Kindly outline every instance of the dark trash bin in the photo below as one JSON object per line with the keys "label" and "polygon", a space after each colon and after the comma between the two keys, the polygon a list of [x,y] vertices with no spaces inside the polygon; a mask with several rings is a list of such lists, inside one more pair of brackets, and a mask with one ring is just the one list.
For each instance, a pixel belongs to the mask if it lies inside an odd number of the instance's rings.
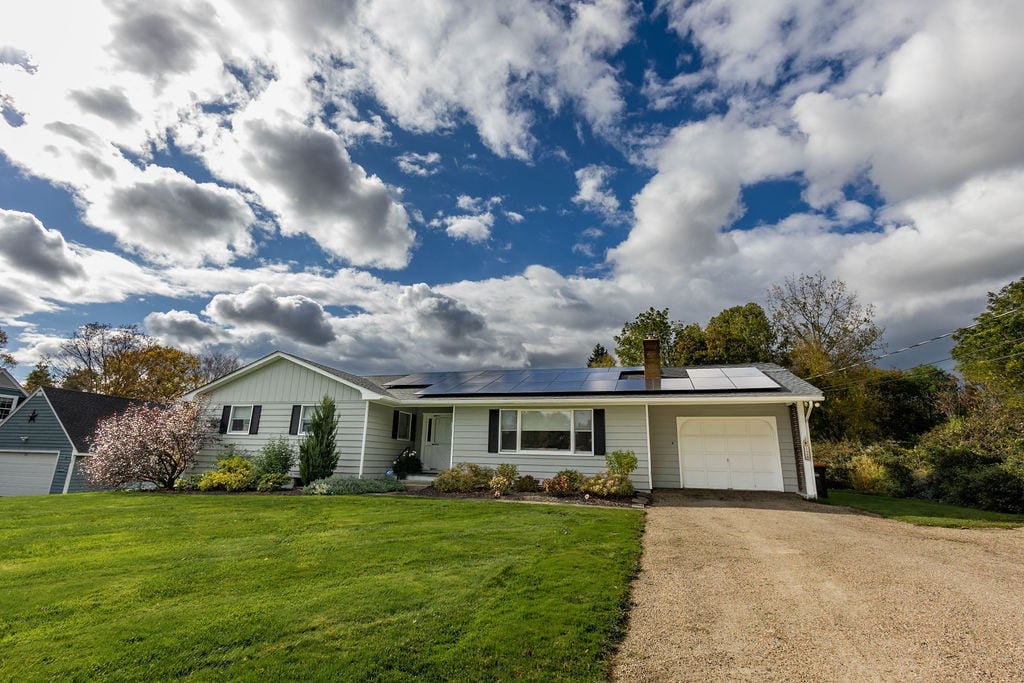
{"label": "dark trash bin", "polygon": [[813,466],[814,474],[815,484],[818,497],[824,498],[828,498],[828,490],[826,482],[826,473],[827,467],[824,465],[816,464]]}

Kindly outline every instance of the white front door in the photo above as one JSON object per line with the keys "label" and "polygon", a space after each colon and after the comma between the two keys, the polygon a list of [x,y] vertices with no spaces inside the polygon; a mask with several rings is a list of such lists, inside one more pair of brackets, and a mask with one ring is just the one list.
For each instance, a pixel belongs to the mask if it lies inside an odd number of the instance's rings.
{"label": "white front door", "polygon": [[684,488],[784,491],[779,444],[774,417],[744,417],[690,418],[678,417],[677,422],[681,481]]}
{"label": "white front door", "polygon": [[423,435],[424,440],[421,458],[424,470],[431,471],[438,471],[446,469],[450,466],[452,438],[452,414],[426,414]]}

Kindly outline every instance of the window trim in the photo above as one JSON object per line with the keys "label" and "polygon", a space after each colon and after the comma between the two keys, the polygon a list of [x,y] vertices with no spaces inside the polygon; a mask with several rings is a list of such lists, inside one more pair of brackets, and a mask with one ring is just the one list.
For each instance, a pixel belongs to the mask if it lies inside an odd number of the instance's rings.
{"label": "window trim", "polygon": [[320,404],[300,404],[299,418],[296,435],[301,436],[307,436],[309,432],[304,429],[304,425],[307,420],[304,420],[303,415],[308,407],[312,409],[310,416],[310,420],[312,417],[312,413]]}
{"label": "window trim", "polygon": [[16,408],[18,404],[18,397],[14,396],[6,395],[0,395],[0,401],[9,400],[11,401],[9,408],[5,409],[7,410],[6,414],[0,417],[0,422],[4,421],[8,417],[13,413]]}
{"label": "window trim", "polygon": [[[593,408],[525,408],[507,409],[503,408],[498,410],[498,434],[497,453],[506,454],[552,456],[593,457],[595,453],[595,417]],[[569,413],[570,419],[570,446],[568,450],[556,449],[541,450],[537,449],[527,450],[522,449],[522,412],[552,412]],[[591,434],[591,447],[589,451],[576,451],[576,412],[591,412],[591,430],[579,430]],[[502,436],[511,430],[502,429],[503,414],[512,412],[516,413],[516,446],[514,450],[502,448]]]}
{"label": "window trim", "polygon": [[[255,404],[240,404],[236,405],[232,404],[230,408],[228,419],[226,434],[240,435],[244,434],[246,435],[250,434],[255,408]],[[233,430],[233,425],[235,410],[240,408],[250,408],[250,414],[243,429],[239,430]]]}
{"label": "window trim", "polygon": [[[397,416],[396,435],[394,438],[400,441],[412,441],[413,435],[413,419],[414,413],[400,410],[396,410]],[[403,435],[402,428],[402,417],[403,415],[407,417],[406,427],[407,427],[406,431]]]}

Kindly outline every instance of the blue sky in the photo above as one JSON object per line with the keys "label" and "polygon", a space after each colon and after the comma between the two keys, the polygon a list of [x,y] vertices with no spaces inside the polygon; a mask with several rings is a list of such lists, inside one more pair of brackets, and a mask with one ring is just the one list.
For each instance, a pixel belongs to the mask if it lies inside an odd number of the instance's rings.
{"label": "blue sky", "polygon": [[[967,324],[984,306],[985,294],[1024,274],[1024,82],[1023,5],[1015,1],[705,0],[556,2],[503,1],[249,3],[223,1],[28,3],[0,10],[0,315],[22,376],[83,322],[136,323],[159,340],[194,351],[229,350],[248,360],[280,348],[357,372],[583,364],[594,343],[608,345],[621,325],[647,306],[669,307],[674,318],[702,324],[725,307],[764,299],[767,288],[789,276],[819,271],[844,281],[875,309],[890,350]],[[885,361],[903,366],[944,357],[947,346],[935,345]]]}

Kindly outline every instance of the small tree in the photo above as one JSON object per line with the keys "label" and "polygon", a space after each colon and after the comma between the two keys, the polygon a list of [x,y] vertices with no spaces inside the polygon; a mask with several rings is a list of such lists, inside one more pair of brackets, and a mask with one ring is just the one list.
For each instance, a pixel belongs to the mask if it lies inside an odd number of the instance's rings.
{"label": "small tree", "polygon": [[213,427],[201,402],[183,402],[166,407],[142,404],[134,405],[122,413],[101,420],[92,438],[93,457],[83,466],[90,483],[101,486],[116,487],[138,482],[147,482],[171,490],[177,478],[194,463],[197,453],[214,438]]}
{"label": "small tree", "polygon": [[53,387],[57,381],[53,378],[49,364],[44,360],[40,360],[26,378],[24,385],[25,390],[30,393],[41,387]]}
{"label": "small tree", "polygon": [[598,343],[594,347],[590,356],[587,362],[587,367],[614,367],[616,363],[615,359],[602,344]]}
{"label": "small tree", "polygon": [[305,438],[299,443],[299,464],[300,476],[304,484],[331,476],[337,464],[339,456],[336,450],[335,434],[338,422],[335,401],[326,394],[319,405],[314,409]]}

